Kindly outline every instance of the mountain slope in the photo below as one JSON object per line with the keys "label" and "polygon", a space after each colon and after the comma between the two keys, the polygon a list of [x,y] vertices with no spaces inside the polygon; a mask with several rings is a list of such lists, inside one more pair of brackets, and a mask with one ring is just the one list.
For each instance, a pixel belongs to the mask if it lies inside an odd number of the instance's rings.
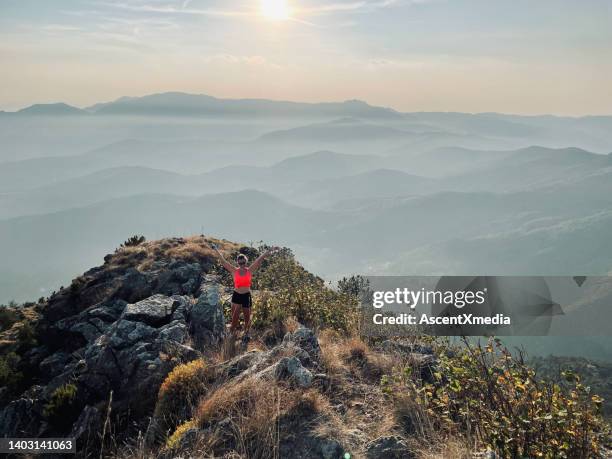
{"label": "mountain slope", "polygon": [[28,116],[68,116],[87,115],[87,112],[78,108],[62,103],[54,103],[52,104],[36,104],[25,108],[15,112],[17,115]]}
{"label": "mountain slope", "polygon": [[[286,197],[297,186],[305,181],[344,176],[377,167],[381,160],[373,156],[348,155],[325,151],[286,159],[269,167],[243,166],[234,165],[199,174],[184,174],[131,165],[95,170],[113,161],[99,152],[89,158],[80,157],[47,158],[9,164],[6,170],[0,172],[0,177],[5,178],[4,186],[25,187],[39,185],[34,188],[22,190],[15,189],[0,195],[0,219],[32,214],[47,213],[78,207],[113,198],[146,193],[154,193],[195,196],[210,193],[226,192],[254,188],[274,194],[280,197]],[[28,172],[28,181],[17,181],[14,176]],[[129,156],[131,142],[125,144],[125,153]],[[127,162],[137,162],[122,158]]]}
{"label": "mountain slope", "polygon": [[292,206],[261,192],[248,190],[240,192],[210,195],[198,198],[163,195],[144,195],[127,197],[106,201],[89,206],[55,213],[0,221],[0,250],[3,255],[0,261],[0,302],[26,296],[33,297],[43,289],[57,288],[58,283],[100,259],[104,254],[124,240],[127,234],[143,234],[149,238],[172,234],[192,234],[204,231],[214,234],[230,234],[233,238],[251,241],[265,239],[271,241],[298,241],[308,235],[336,225],[342,216]]}
{"label": "mountain slope", "polygon": [[408,138],[414,135],[414,133],[388,126],[363,122],[359,120],[353,120],[338,122],[336,120],[331,122],[317,123],[284,130],[280,130],[268,133],[261,136],[257,141],[268,143],[274,142],[278,143],[295,142],[305,142],[334,143],[345,142],[349,143],[354,142],[372,142],[388,140],[395,140]]}
{"label": "mountain slope", "polygon": [[444,190],[444,183],[437,180],[413,175],[390,169],[374,169],[360,174],[308,182],[291,192],[287,199],[300,205],[316,207],[323,207],[334,206],[338,209],[341,202],[347,200],[354,200],[416,195],[424,195]]}

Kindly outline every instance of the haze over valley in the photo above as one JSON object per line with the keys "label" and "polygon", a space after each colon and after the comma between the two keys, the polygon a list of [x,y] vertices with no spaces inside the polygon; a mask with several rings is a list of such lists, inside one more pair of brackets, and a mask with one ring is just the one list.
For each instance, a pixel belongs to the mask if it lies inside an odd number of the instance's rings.
{"label": "haze over valley", "polygon": [[62,104],[36,105],[19,111],[0,113],[1,150],[0,199],[1,301],[25,301],[49,294],[118,246],[129,235],[139,233],[151,238],[204,232],[248,242],[261,240],[293,246],[308,268],[332,280],[346,274],[607,274],[612,266],[612,248],[609,237],[612,227],[612,117],[569,117],[449,113],[404,113],[358,101],[317,104],[255,100],[231,100],[180,93],[166,93],[136,98],[126,98],[81,109]]}

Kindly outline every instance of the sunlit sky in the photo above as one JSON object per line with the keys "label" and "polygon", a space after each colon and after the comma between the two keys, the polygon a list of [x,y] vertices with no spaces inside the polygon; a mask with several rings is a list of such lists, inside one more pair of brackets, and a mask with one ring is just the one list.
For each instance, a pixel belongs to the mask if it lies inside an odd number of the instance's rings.
{"label": "sunlit sky", "polygon": [[264,98],[314,102],[359,99],[405,111],[445,111],[568,114],[612,114],[612,0],[603,0],[135,0],[0,0],[0,109],[13,110],[34,103],[63,101],[80,107],[129,95],[129,97],[167,91],[182,91],[231,98]]}

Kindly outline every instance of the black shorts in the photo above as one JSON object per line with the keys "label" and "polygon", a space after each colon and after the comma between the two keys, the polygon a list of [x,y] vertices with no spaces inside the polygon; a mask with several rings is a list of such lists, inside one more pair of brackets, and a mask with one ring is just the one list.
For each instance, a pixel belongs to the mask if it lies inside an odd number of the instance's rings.
{"label": "black shorts", "polygon": [[231,301],[234,304],[239,304],[243,307],[246,308],[250,308],[252,304],[251,292],[243,293],[239,293],[235,291],[234,290]]}

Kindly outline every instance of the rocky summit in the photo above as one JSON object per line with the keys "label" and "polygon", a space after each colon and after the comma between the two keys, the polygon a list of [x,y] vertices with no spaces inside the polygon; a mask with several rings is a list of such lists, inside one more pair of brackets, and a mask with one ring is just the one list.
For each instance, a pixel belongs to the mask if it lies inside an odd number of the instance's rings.
{"label": "rocky summit", "polygon": [[[253,324],[250,343],[241,342],[226,331],[232,284],[210,249],[213,241],[229,259],[241,252],[253,260],[263,249],[200,236],[147,242],[134,237],[104,259],[104,264],[90,270],[39,302],[7,307],[0,318],[0,437],[73,437],[77,443],[77,457],[156,458],[224,457],[233,458],[429,458],[512,457],[498,437],[523,422],[523,412],[507,412],[504,425],[496,425],[500,405],[539,408],[545,388],[522,362],[514,362],[502,348],[452,348],[433,339],[416,336],[404,339],[368,339],[359,335],[355,286],[362,285],[359,279],[344,280],[334,289],[299,265],[288,248],[265,261],[254,277]],[[587,448],[605,453],[603,426],[590,410],[588,430],[581,424],[554,432],[554,436],[589,435],[593,442]],[[572,409],[592,410],[590,403],[600,403],[593,393],[553,392],[564,422],[573,422],[564,400],[571,400]],[[535,440],[524,448],[551,448],[544,425],[548,416],[533,416]],[[490,375],[514,375],[497,381],[491,396],[482,397]],[[462,419],[468,406],[471,423],[480,423],[478,437]],[[557,446],[573,458],[576,446],[566,439]],[[532,396],[529,404],[519,402]]]}

